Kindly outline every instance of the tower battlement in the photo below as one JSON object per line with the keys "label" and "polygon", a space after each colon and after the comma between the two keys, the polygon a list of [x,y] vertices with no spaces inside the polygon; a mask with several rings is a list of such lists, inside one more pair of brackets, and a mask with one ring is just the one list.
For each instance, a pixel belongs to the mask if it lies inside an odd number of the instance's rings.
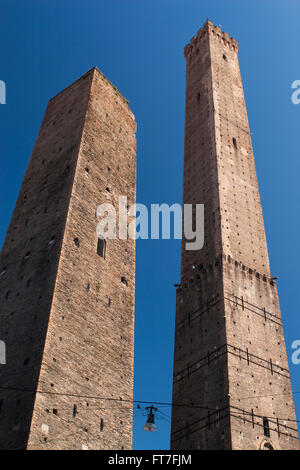
{"label": "tower battlement", "polygon": [[224,47],[234,51],[237,53],[238,51],[238,41],[225,32],[218,26],[213,24],[210,20],[206,20],[202,28],[198,29],[197,35],[193,36],[189,44],[186,45],[184,49],[184,54],[186,58],[191,58],[194,54],[198,54],[202,43],[204,38],[208,35],[210,35],[219,40],[224,46]]}
{"label": "tower battlement", "polygon": [[[249,276],[249,279],[256,279],[264,282],[268,284],[272,287],[276,287],[276,281],[273,277],[267,276],[263,273],[258,272],[255,268],[248,267],[240,261],[234,260],[230,255],[222,254],[217,256],[214,263],[202,263],[199,265],[195,266],[196,275],[190,276],[186,275],[182,280],[183,281],[182,285],[177,286],[177,290],[181,289],[188,286],[188,283],[192,282],[196,278],[201,278],[205,276],[209,273],[214,271],[215,267],[225,267],[226,264],[233,267],[238,270],[246,276]],[[192,272],[192,266],[191,269]]]}

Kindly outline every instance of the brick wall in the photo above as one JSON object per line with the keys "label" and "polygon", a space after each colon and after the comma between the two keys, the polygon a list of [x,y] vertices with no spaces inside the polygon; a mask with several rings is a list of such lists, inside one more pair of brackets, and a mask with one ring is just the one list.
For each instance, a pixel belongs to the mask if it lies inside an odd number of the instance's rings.
{"label": "brick wall", "polygon": [[[185,251],[184,240],[182,246],[182,270],[181,285],[177,290],[174,363],[173,401],[171,449],[257,449],[270,445],[277,449],[300,449],[276,284],[271,278],[263,219],[245,103],[237,55],[238,46],[235,40],[208,21],[185,48],[187,66],[186,83],[186,111],[183,202],[205,204],[205,241],[203,249],[198,251]],[[266,435],[263,418],[267,418],[271,436]],[[194,406],[175,406],[181,403]]]}
{"label": "brick wall", "polygon": [[[59,449],[77,449],[130,448],[132,437],[132,405],[118,400],[132,399],[133,389],[134,289],[135,244],[133,240],[107,240],[105,258],[97,255],[96,210],[99,204],[109,202],[117,205],[118,195],[127,195],[129,204],[135,203],[136,158],[135,121],[126,101],[98,69],[94,68],[50,101],[42,125],[24,180],[1,255],[1,266],[8,268],[1,280],[1,338],[5,338],[8,353],[7,364],[0,369],[0,383],[1,387],[44,391],[48,393],[15,392],[0,390],[0,397],[3,401],[0,425],[0,448]],[[119,401],[105,401],[89,397],[108,397]]]}

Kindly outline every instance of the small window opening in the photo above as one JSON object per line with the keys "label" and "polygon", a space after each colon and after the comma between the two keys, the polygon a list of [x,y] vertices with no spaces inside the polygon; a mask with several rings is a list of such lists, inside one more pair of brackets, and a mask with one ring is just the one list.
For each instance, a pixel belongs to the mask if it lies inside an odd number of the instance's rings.
{"label": "small window opening", "polygon": [[198,104],[200,101],[200,95],[201,97],[200,92],[198,92],[197,96],[197,100]]}
{"label": "small window opening", "polygon": [[127,286],[128,286],[128,283],[125,277],[122,277],[121,280],[121,282]]}
{"label": "small window opening", "polygon": [[104,238],[100,236],[98,236],[97,250],[97,254],[103,258],[105,258],[106,246],[106,242]]}
{"label": "small window opening", "polygon": [[224,53],[223,55],[223,59],[226,61],[227,61],[227,57]]}
{"label": "small window opening", "polygon": [[73,418],[75,418],[77,414],[77,406],[78,405],[74,404],[73,409]]}
{"label": "small window opening", "polygon": [[236,138],[233,138],[232,141],[235,148],[237,148],[237,142]]}
{"label": "small window opening", "polygon": [[263,418],[263,424],[264,434],[266,437],[270,437],[270,433],[269,420],[267,418]]}
{"label": "small window opening", "polygon": [[80,243],[79,245],[79,240],[76,236],[73,241],[74,241],[74,245],[77,247],[79,247]]}
{"label": "small window opening", "polygon": [[102,432],[104,427],[104,421],[101,417],[100,422],[100,432]]}
{"label": "small window opening", "polygon": [[58,413],[57,409],[53,409],[53,414],[55,415],[59,414]]}

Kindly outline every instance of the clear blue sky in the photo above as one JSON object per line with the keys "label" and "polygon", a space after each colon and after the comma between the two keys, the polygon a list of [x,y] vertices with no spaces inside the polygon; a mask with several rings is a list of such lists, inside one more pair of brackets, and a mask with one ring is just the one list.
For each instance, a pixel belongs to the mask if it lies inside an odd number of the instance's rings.
{"label": "clear blue sky", "polygon": [[[1,137],[0,198],[0,244],[2,244],[48,99],[95,65],[115,84],[129,101],[138,123],[138,201],[147,204],[181,202],[183,150],[185,75],[184,46],[208,17],[240,42],[239,57],[254,148],[268,240],[272,273],[279,276],[278,282],[289,360],[292,354],[291,342],[300,338],[299,239],[299,178],[300,170],[299,145],[300,106],[291,104],[291,82],[300,78],[299,35],[300,2],[284,0],[220,0],[8,0],[0,0],[0,41],[1,46],[0,77],[7,85],[7,104],[0,106]],[[180,241],[147,241],[137,242],[135,374],[135,399],[171,402],[175,293],[173,284],[179,281],[180,265]],[[169,422],[161,419],[157,433],[143,432],[144,416],[137,416],[134,428],[134,448],[139,449],[167,449],[169,445]],[[290,365],[294,391],[300,391],[300,365]],[[296,394],[296,410],[300,420],[300,394]],[[160,408],[170,416],[170,408]]]}

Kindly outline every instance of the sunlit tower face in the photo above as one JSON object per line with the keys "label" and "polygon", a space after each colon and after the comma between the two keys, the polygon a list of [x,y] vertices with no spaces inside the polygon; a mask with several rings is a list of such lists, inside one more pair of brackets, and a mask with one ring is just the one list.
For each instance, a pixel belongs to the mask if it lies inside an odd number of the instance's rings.
{"label": "sunlit tower face", "polygon": [[[173,403],[188,403],[191,407],[172,407],[171,449],[299,449],[299,443],[276,282],[270,273],[267,246],[250,133],[239,67],[237,41],[208,20],[185,48],[186,68],[186,106],[183,195],[183,202],[187,204],[204,204],[204,247],[198,251],[186,250],[183,240],[181,262],[181,283],[177,290],[173,390]],[[290,419],[288,429],[282,432],[287,425],[282,418]]]}

